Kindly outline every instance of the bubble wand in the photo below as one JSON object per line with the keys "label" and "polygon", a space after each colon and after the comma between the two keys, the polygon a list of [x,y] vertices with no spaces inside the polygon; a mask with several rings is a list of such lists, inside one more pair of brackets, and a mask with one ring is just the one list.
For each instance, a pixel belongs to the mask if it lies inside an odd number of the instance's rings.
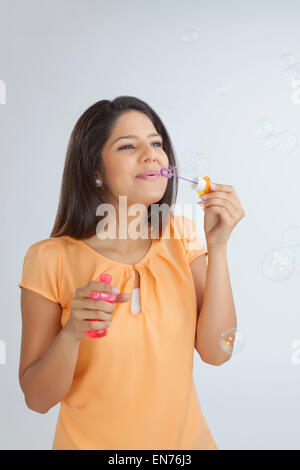
{"label": "bubble wand", "polygon": [[161,176],[163,176],[167,178],[171,178],[173,176],[183,179],[192,183],[191,187],[192,187],[193,190],[197,191],[197,193],[200,197],[207,193],[211,193],[210,182],[210,178],[207,176],[199,177],[201,176],[195,176],[193,181],[189,179],[179,176],[176,172],[176,168],[162,168],[160,171]]}

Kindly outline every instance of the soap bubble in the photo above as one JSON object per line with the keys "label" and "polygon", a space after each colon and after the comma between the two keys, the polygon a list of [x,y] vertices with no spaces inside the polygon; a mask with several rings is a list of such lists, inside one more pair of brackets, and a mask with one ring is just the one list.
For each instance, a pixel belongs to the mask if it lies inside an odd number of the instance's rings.
{"label": "soap bubble", "polygon": [[244,335],[239,331],[235,328],[230,328],[223,332],[220,336],[220,344],[224,352],[228,353],[229,354],[237,353],[241,352],[244,348],[245,346],[245,342]]}
{"label": "soap bubble", "polygon": [[300,75],[298,78],[298,76],[292,80],[291,83],[291,88],[294,89],[299,88],[300,86]]}
{"label": "soap bubble", "polygon": [[283,131],[276,134],[279,139],[279,145],[277,149],[276,150],[281,153],[283,154],[287,154],[293,152],[297,146],[297,136],[293,133],[289,131]]}
{"label": "soap bubble", "polygon": [[286,71],[286,75],[292,79],[295,79],[300,77],[300,62],[297,62],[295,63],[289,67],[288,68]]}
{"label": "soap bubble", "polygon": [[6,363],[6,343],[2,340],[0,340],[0,363],[1,365],[5,365]]}
{"label": "soap bubble", "polygon": [[281,56],[278,62],[282,68],[286,68],[291,66],[292,65],[296,62],[295,57],[289,54],[285,54]]}
{"label": "soap bubble", "polygon": [[264,138],[272,134],[273,129],[273,125],[272,124],[269,120],[265,119],[258,119],[254,124],[253,131],[255,136],[259,138]]}
{"label": "soap bubble", "polygon": [[182,38],[183,38],[185,42],[190,43],[197,40],[198,38],[198,31],[194,29],[188,29],[182,34]]}
{"label": "soap bubble", "polygon": [[291,360],[292,364],[296,365],[300,364],[300,340],[294,340],[291,347],[296,350],[292,352]]}
{"label": "soap bubble", "polygon": [[192,151],[187,151],[180,155],[180,156],[178,160],[180,171],[187,172],[198,171],[201,163],[200,159],[198,154]]}
{"label": "soap bubble", "polygon": [[199,176],[208,176],[209,172],[209,163],[208,159],[199,154],[198,155],[198,163],[197,172]]}
{"label": "soap bubble", "polygon": [[269,149],[274,150],[279,146],[280,142],[280,141],[279,137],[273,134],[269,135],[271,136],[266,137],[265,142],[264,140],[265,147]]}
{"label": "soap bubble", "polygon": [[217,92],[219,95],[224,94],[228,91],[228,85],[224,83],[223,84],[219,84],[217,88]]}
{"label": "soap bubble", "polygon": [[295,270],[295,253],[288,247],[280,247],[279,249],[273,250],[269,252],[264,255],[261,261],[261,266],[263,275],[272,281],[277,282],[284,281],[290,278],[293,274]]}
{"label": "soap bubble", "polygon": [[291,95],[291,100],[293,104],[299,104],[300,102],[300,76],[296,76],[291,82],[291,86],[292,90]]}
{"label": "soap bubble", "polygon": [[4,81],[2,80],[0,80],[0,104],[6,104],[6,85]]}
{"label": "soap bubble", "polygon": [[284,230],[283,235],[283,245],[288,246],[299,246],[300,244],[300,226],[289,226]]}
{"label": "soap bubble", "polygon": [[291,96],[292,105],[293,104],[299,104],[300,102],[300,88],[296,88],[296,89],[292,91]]}

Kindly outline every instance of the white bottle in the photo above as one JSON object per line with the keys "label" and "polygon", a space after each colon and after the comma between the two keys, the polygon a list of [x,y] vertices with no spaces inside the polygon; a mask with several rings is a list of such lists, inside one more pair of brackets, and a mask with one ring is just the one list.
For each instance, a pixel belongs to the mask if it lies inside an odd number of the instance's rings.
{"label": "white bottle", "polygon": [[191,183],[191,187],[196,191],[200,197],[204,194],[210,192],[210,180],[208,176],[202,176],[204,177],[198,176],[193,177],[193,179],[195,182],[196,183]]}

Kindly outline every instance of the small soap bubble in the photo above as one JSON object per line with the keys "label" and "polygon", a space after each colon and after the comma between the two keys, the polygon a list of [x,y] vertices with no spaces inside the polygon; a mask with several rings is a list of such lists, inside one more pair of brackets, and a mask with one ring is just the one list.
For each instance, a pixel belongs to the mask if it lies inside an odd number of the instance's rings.
{"label": "small soap bubble", "polygon": [[200,163],[199,155],[196,153],[192,151],[187,151],[180,155],[178,164],[179,162],[180,171],[183,172],[187,172],[196,171],[199,169]]}
{"label": "small soap bubble", "polygon": [[259,138],[264,138],[272,134],[273,129],[273,125],[272,124],[269,120],[265,119],[259,119],[254,123],[253,130],[255,136]]}
{"label": "small soap bubble", "polygon": [[292,89],[296,89],[300,87],[300,76],[298,77],[299,76],[295,77],[296,78],[292,79],[291,83],[291,87]]}
{"label": "small soap bubble", "polygon": [[207,158],[200,154],[197,154],[198,158],[198,161],[196,171],[198,176],[208,176],[210,172],[209,167],[209,162]]}
{"label": "small soap bubble", "polygon": [[278,62],[279,62],[280,66],[285,69],[289,67],[295,63],[296,61],[295,57],[290,54],[285,54],[281,56]]}
{"label": "small soap bubble", "polygon": [[182,35],[182,37],[186,43],[190,43],[195,41],[197,40],[199,35],[197,30],[193,29],[187,29]]}
{"label": "small soap bubble", "polygon": [[299,62],[294,63],[294,64],[287,68],[286,73],[287,77],[291,78],[292,79],[296,79],[300,77],[300,62]]}
{"label": "small soap bubble", "polygon": [[264,255],[261,261],[261,267],[263,275],[270,280],[276,282],[280,282],[285,281],[290,278],[293,274],[295,270],[295,254],[291,248],[287,247],[280,247],[279,249],[273,250],[269,252]]}
{"label": "small soap bubble", "polygon": [[177,167],[178,166],[170,166],[169,169],[171,171],[172,175],[178,175],[179,171]]}
{"label": "small soap bubble", "polygon": [[242,351],[244,349],[245,345],[245,339],[243,334],[235,328],[230,328],[223,332],[220,336],[220,344],[224,352],[228,353],[229,354],[238,353]]}
{"label": "small soap bubble", "polygon": [[300,364],[300,340],[295,340],[294,342],[293,340],[292,346],[291,346],[294,350],[291,356],[291,361],[293,365],[297,365]]}
{"label": "small soap bubble", "polygon": [[292,152],[296,149],[297,145],[297,136],[293,133],[289,131],[283,131],[276,134],[279,139],[279,145],[276,150],[280,153],[285,154],[291,153]]}
{"label": "small soap bubble", "polygon": [[293,104],[299,104],[300,102],[300,88],[296,88],[296,89],[292,91],[291,96],[292,105]]}
{"label": "small soap bubble", "polygon": [[225,94],[228,90],[228,85],[224,83],[222,84],[220,84],[217,88],[217,93],[220,95]]}
{"label": "small soap bubble", "polygon": [[0,104],[6,104],[6,86],[4,81],[0,80]]}
{"label": "small soap bubble", "polygon": [[0,340],[0,365],[5,365],[6,363],[6,343],[2,340]]}
{"label": "small soap bubble", "polygon": [[300,226],[288,226],[283,232],[283,245],[288,247],[293,246],[300,246]]}
{"label": "small soap bubble", "polygon": [[279,137],[273,134],[267,137],[266,138],[264,142],[265,146],[269,149],[274,150],[279,146],[280,141]]}

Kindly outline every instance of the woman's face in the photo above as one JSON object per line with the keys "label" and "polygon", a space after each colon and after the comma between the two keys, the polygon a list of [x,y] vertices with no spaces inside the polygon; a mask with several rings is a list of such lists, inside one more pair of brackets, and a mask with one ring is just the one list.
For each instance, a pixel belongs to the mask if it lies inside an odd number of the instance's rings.
{"label": "woman's face", "polygon": [[[152,122],[144,113],[137,111],[129,111],[120,116],[116,122],[111,135],[102,150],[102,156],[106,177],[106,183],[110,189],[111,195],[115,203],[119,205],[119,196],[127,196],[127,206],[136,203],[143,204],[147,207],[151,204],[159,201],[164,195],[168,181],[168,179],[160,175],[157,179],[152,180],[148,180],[137,178],[137,175],[148,170],[157,170],[158,172],[163,168],[168,168],[169,160],[162,147],[162,138],[160,135],[150,136],[150,134],[158,134]],[[131,135],[135,137],[118,138]]]}

